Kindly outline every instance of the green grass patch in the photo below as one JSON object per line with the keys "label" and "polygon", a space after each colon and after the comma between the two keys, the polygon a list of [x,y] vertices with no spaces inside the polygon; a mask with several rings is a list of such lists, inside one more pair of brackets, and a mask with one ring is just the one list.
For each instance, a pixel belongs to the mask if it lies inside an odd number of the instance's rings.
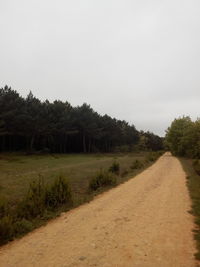
{"label": "green grass patch", "polygon": [[187,184],[189,191],[190,196],[192,201],[192,208],[190,212],[190,213],[194,215],[195,219],[195,229],[193,230],[194,234],[194,237],[196,241],[197,252],[195,255],[196,259],[199,260],[200,260],[200,177],[197,173],[195,169],[195,165],[193,160],[191,159],[180,158],[180,160],[185,171],[187,175]]}

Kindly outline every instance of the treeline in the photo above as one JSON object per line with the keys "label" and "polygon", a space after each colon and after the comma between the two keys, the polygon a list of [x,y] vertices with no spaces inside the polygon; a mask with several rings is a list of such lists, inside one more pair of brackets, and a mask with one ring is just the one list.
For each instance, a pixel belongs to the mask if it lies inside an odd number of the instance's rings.
{"label": "treeline", "polygon": [[134,125],[129,125],[126,121],[118,120],[107,115],[102,116],[96,112],[88,105],[84,103],[82,106],[72,107],[70,103],[57,100],[52,103],[47,100],[43,102],[37,98],[30,92],[25,99],[16,91],[6,86],[0,89],[0,151],[16,151],[23,150],[32,152],[36,151],[60,153],[75,152],[111,152],[123,148],[126,150],[132,150],[133,147],[140,147],[145,150],[159,150],[163,147],[161,138],[149,132],[146,133],[137,131]]}
{"label": "treeline", "polygon": [[171,125],[168,129],[166,133],[166,139],[165,137],[166,144],[172,152],[174,155],[200,159],[200,119],[195,120],[197,121],[192,121],[190,117],[186,116],[182,117],[174,120]]}

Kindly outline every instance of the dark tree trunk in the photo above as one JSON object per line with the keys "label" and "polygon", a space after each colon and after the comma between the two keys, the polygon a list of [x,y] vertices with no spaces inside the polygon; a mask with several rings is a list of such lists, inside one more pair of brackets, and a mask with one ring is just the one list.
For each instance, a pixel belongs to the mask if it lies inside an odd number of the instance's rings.
{"label": "dark tree trunk", "polygon": [[90,137],[89,140],[88,150],[89,154],[91,151],[91,147],[92,139]]}
{"label": "dark tree trunk", "polygon": [[5,151],[6,149],[5,145],[6,143],[6,136],[4,134],[2,137],[2,151]]}
{"label": "dark tree trunk", "polygon": [[83,136],[83,152],[86,153],[87,152],[86,147],[86,138],[84,133]]}
{"label": "dark tree trunk", "polygon": [[31,138],[30,143],[30,151],[33,151],[34,144],[35,138],[34,134]]}

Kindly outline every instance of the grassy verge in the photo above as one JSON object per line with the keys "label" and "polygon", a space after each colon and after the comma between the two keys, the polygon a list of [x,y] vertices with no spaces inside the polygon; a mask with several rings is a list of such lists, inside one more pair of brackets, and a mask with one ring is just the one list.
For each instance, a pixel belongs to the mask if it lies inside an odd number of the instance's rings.
{"label": "grassy verge", "polygon": [[139,153],[100,155],[66,155],[26,156],[13,154],[1,155],[0,164],[1,169],[0,178],[0,243],[1,245],[15,238],[20,237],[34,229],[44,224],[50,219],[58,216],[61,212],[69,210],[93,199],[94,196],[130,179],[152,164],[162,153],[156,152],[141,152]]}
{"label": "grassy verge", "polygon": [[200,260],[200,177],[195,170],[194,165],[194,160],[182,158],[180,158],[180,160],[185,171],[187,175],[187,184],[189,191],[190,196],[192,201],[192,208],[190,212],[194,215],[195,219],[195,223],[196,225],[194,231],[193,229],[194,234],[194,237],[196,241],[197,252],[195,255],[196,259],[199,260]]}

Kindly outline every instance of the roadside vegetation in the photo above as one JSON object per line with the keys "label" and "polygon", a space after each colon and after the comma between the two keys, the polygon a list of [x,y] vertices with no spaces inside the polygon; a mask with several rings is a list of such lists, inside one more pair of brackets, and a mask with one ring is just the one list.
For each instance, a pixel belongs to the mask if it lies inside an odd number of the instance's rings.
{"label": "roadside vegetation", "polygon": [[195,219],[195,229],[193,230],[194,234],[194,237],[196,241],[197,252],[195,255],[196,259],[200,260],[200,177],[199,170],[197,173],[194,166],[196,166],[196,162],[195,161],[195,165],[193,159],[179,158],[185,171],[187,175],[187,184],[192,202],[191,213],[192,214],[194,215]]}
{"label": "roadside vegetation", "polygon": [[54,180],[52,184],[47,186],[43,181],[42,178],[38,178],[38,179],[30,183],[29,189],[23,199],[18,202],[15,207],[11,207],[5,200],[0,200],[0,213],[1,217],[0,222],[0,244],[3,244],[15,237],[18,237],[30,231],[36,227],[41,220],[48,219],[48,216],[53,217],[53,211],[57,210],[58,211],[60,207],[69,206],[72,204],[71,193],[68,182],[61,176]]}
{"label": "roadside vegetation", "polygon": [[196,241],[197,251],[195,255],[198,260],[200,260],[200,119],[193,121],[188,117],[184,116],[174,120],[169,128],[168,128],[165,139],[166,145],[171,151],[173,155],[178,156],[180,160],[187,175],[187,184],[192,202],[192,207],[191,212],[195,217],[195,222],[196,226],[194,230],[194,237]]}
{"label": "roadside vegetation", "polygon": [[[0,164],[2,171],[2,176],[0,176],[0,245],[4,244],[9,241],[21,236],[41,225],[47,222],[48,220],[57,216],[64,211],[71,209],[85,202],[92,200],[94,196],[125,181],[134,176],[147,167],[163,153],[161,152],[139,152],[137,153],[102,155],[51,155],[52,159],[50,161],[50,156],[31,156],[25,157],[15,154],[9,154],[1,155]],[[45,169],[43,165],[47,160],[51,166]],[[133,164],[137,161],[137,166]],[[33,165],[31,169],[30,163]]]}
{"label": "roadside vegetation", "polygon": [[6,86],[0,89],[0,218],[0,245],[20,236],[43,224],[49,219],[92,199],[95,195],[123,182],[132,177],[148,166],[160,156],[159,150],[163,150],[163,138],[149,132],[138,131],[134,126],[123,120],[119,120],[106,115],[100,115],[85,103],[81,106],[73,107],[69,102],[57,100],[53,102],[39,100],[31,92],[24,98],[10,87]]}

